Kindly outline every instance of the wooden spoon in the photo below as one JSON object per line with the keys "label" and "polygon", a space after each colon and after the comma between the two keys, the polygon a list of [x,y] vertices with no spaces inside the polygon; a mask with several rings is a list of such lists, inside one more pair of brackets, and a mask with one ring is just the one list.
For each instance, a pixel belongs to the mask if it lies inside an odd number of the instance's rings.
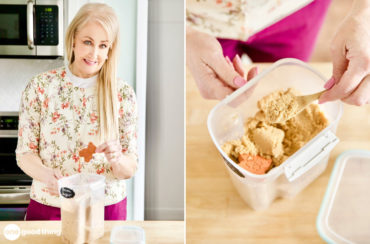
{"label": "wooden spoon", "polygon": [[[326,90],[319,92],[314,94],[302,96],[296,96],[292,94],[284,94],[282,99],[278,100],[274,100],[272,106],[265,107],[262,109],[265,115],[266,120],[271,123],[282,123],[292,118],[298,114],[314,101],[320,98],[320,97]],[[285,98],[289,99],[283,99]]]}
{"label": "wooden spoon", "polygon": [[310,104],[316,100],[320,98],[320,96],[327,90],[323,90],[323,91],[313,94],[301,96],[297,96],[295,97],[298,105],[297,109],[294,112],[294,113],[289,114],[285,121],[291,119],[302,111]]}
{"label": "wooden spoon", "polygon": [[297,101],[299,105],[299,109],[297,110],[301,111],[307,106],[313,102],[314,101],[320,98],[320,96],[327,90],[324,90],[322,91],[314,94],[301,96],[296,96]]}

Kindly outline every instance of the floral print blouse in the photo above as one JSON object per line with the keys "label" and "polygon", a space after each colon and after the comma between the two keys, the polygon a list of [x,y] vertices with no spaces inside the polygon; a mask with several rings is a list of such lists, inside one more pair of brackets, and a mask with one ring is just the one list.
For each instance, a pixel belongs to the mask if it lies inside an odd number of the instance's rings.
{"label": "floral print blouse", "polygon": [[245,41],[252,35],[276,22],[312,2],[314,0],[186,0],[186,15],[187,25],[199,31],[207,33],[216,37]]}
{"label": "floral print blouse", "polygon": [[[30,81],[23,92],[19,114],[18,142],[16,153],[19,154],[31,152],[39,155],[44,165],[51,168],[59,168],[64,176],[68,176],[81,172],[100,174],[106,176],[105,205],[114,204],[126,198],[126,190],[125,181],[113,177],[111,166],[103,153],[95,153],[89,162],[85,162],[84,158],[79,156],[79,151],[87,147],[89,142],[93,142],[96,146],[100,145],[98,134],[98,122],[96,85],[85,88],[75,86],[70,77],[66,75],[69,71],[66,66],[37,75]],[[135,93],[129,85],[119,79],[117,95],[119,100],[119,136],[123,153],[135,155],[137,159],[137,107]],[[40,203],[51,206],[60,207],[60,198],[49,194],[44,183],[34,179],[31,188],[30,198]]]}

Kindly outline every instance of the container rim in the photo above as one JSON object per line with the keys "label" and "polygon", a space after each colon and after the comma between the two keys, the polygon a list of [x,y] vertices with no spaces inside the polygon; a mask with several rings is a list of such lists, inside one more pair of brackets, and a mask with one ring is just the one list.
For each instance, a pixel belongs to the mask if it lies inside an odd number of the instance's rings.
{"label": "container rim", "polygon": [[88,173],[78,173],[65,177],[64,177],[58,180],[58,188],[60,188],[63,182],[71,178],[79,177],[83,176],[91,176],[97,178],[101,178],[97,180],[97,181],[89,183],[86,183],[74,185],[76,189],[77,188],[81,188],[86,187],[93,188],[98,186],[99,185],[104,185],[105,187],[105,176],[96,174]]}
{"label": "container rim", "polygon": [[342,104],[338,100],[339,105],[339,109],[337,118],[333,121],[325,128],[302,147],[296,152],[292,155],[280,165],[270,170],[267,174],[259,175],[250,172],[241,167],[228,157],[224,151],[220,147],[217,142],[215,137],[211,131],[211,119],[215,111],[219,109],[219,107],[224,106],[244,92],[249,89],[256,85],[259,80],[273,70],[282,65],[298,65],[302,66],[306,68],[325,81],[326,79],[323,75],[314,69],[306,63],[300,60],[293,58],[285,58],[279,60],[275,62],[269,67],[264,70],[259,74],[248,82],[245,85],[238,89],[215,105],[210,112],[207,119],[207,125],[208,131],[211,137],[214,144],[225,160],[231,164],[245,176],[260,180],[265,180],[267,179],[272,180],[274,179],[284,172],[284,167],[292,161],[293,156],[306,148],[311,144],[314,139],[321,135],[328,130],[337,122],[338,122],[343,112],[343,108]]}

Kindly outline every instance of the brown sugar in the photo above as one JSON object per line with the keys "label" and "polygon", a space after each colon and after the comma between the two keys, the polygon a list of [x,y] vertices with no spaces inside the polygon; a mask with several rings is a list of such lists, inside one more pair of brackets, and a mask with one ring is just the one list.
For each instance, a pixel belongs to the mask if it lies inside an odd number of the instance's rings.
{"label": "brown sugar", "polygon": [[272,123],[279,123],[283,122],[297,114],[299,110],[299,104],[294,93],[297,93],[293,89],[289,89],[285,91],[276,91],[266,96],[259,100],[257,104],[259,109],[263,112],[266,121]]}
{"label": "brown sugar", "polygon": [[85,162],[89,162],[92,158],[94,153],[95,153],[96,147],[92,142],[89,142],[88,147],[79,151],[79,155],[80,157],[84,157]]}
{"label": "brown sugar", "polygon": [[260,156],[255,156],[248,154],[240,154],[238,159],[239,161],[240,166],[249,171],[250,172],[257,174],[265,174],[268,169],[270,168],[272,161],[271,159],[266,159]]}
{"label": "brown sugar", "polygon": [[[295,92],[292,88],[285,91],[276,91],[262,98],[258,103],[260,109],[253,117],[247,118],[244,127],[244,135],[239,139],[228,141],[222,145],[222,150],[233,160],[247,170],[253,173],[264,171],[265,162],[261,159],[271,160],[271,163],[267,170],[280,165],[289,157],[306,144],[310,140],[326,127],[328,126],[329,122],[317,104],[309,104],[302,112],[285,122],[275,123],[270,122],[273,115],[266,115],[267,107],[271,99],[275,99],[285,101],[290,101],[290,98],[287,98],[287,94]],[[283,112],[277,118],[283,119],[284,115],[292,111]],[[248,155],[247,159],[240,155]],[[279,111],[283,108],[280,107],[275,110]]]}

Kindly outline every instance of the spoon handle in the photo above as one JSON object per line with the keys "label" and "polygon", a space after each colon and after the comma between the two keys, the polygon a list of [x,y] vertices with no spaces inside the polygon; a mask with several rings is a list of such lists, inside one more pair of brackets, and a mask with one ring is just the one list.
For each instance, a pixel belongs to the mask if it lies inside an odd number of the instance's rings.
{"label": "spoon handle", "polygon": [[309,103],[314,101],[320,98],[321,95],[325,92],[327,91],[325,90],[322,91],[314,94],[313,94],[305,96],[304,96],[306,101],[309,102]]}

